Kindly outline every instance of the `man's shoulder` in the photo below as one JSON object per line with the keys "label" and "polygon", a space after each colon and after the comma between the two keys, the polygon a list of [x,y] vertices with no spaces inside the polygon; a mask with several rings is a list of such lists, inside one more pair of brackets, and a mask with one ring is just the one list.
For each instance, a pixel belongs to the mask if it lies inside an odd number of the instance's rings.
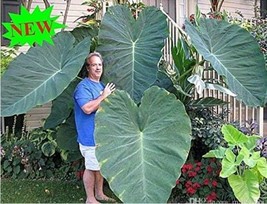
{"label": "man's shoulder", "polygon": [[77,87],[90,86],[90,81],[86,78],[82,79],[78,84]]}

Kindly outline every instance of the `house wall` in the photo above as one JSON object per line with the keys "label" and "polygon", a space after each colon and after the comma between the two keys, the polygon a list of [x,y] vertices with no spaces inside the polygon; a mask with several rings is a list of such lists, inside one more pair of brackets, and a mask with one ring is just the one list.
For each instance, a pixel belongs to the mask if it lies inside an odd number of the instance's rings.
{"label": "house wall", "polygon": [[[74,22],[77,18],[83,15],[88,15],[87,8],[87,6],[85,5],[80,5],[85,1],[83,0],[72,0],[70,6],[68,13],[66,24],[68,27],[64,30],[71,30],[77,26],[77,22]],[[53,6],[53,10],[52,14],[55,16],[59,16],[58,20],[57,18],[57,22],[63,23],[63,17],[65,12],[66,6],[67,5],[66,0],[55,0],[51,1],[49,0],[50,5]],[[31,11],[37,6],[39,6],[42,10],[45,9],[45,6],[42,0],[34,0],[31,7],[32,8]]]}
{"label": "house wall", "polygon": [[147,5],[159,7],[158,8],[160,7],[160,3],[162,3],[162,5],[166,13],[171,17],[172,17],[172,19],[176,21],[176,16],[177,10],[176,1],[178,0],[143,0],[142,2]]}
{"label": "house wall", "polygon": [[[235,16],[233,17],[238,17],[240,16],[236,14],[236,11],[241,11],[245,18],[250,18],[254,17],[254,4],[255,0],[225,0],[221,9],[222,12],[224,10],[230,13],[230,15]],[[206,13],[210,12],[210,1],[208,0],[196,0],[196,4],[197,4],[201,12],[206,14]],[[259,5],[259,0],[258,2],[258,7]]]}

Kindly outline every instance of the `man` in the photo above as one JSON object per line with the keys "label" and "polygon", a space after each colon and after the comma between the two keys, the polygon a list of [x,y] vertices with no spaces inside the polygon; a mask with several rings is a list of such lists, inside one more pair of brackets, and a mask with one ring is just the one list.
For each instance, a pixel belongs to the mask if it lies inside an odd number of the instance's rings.
{"label": "man", "polygon": [[101,102],[112,93],[115,89],[115,85],[112,83],[108,83],[105,87],[100,81],[103,71],[103,60],[101,54],[94,52],[90,53],[86,59],[86,65],[88,76],[79,83],[76,88],[74,92],[74,104],[75,120],[78,137],[77,141],[78,141],[81,153],[85,160],[85,169],[83,177],[83,181],[86,192],[87,198],[86,203],[98,203],[97,199],[103,201],[114,202],[115,200],[106,196],[103,192],[103,178],[100,172],[100,167],[95,155],[95,150],[96,146],[94,137],[95,119],[95,114]]}

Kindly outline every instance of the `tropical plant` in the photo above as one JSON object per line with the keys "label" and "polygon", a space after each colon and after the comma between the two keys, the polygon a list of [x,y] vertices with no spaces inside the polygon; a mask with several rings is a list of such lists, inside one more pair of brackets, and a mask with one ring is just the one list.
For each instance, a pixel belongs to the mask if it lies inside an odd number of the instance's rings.
{"label": "tropical plant", "polygon": [[192,146],[191,151],[193,155],[192,156],[196,159],[200,160],[205,153],[212,149],[216,149],[219,145],[223,146],[225,142],[222,133],[217,129],[221,129],[222,125],[226,123],[224,119],[225,119],[226,113],[220,114],[215,114],[212,110],[208,109],[197,109],[193,111],[188,112],[191,119],[192,127]]}
{"label": "tropical plant", "polygon": [[[99,43],[97,50],[103,54],[105,65],[105,78],[115,83],[118,89],[125,90],[116,92],[104,101],[96,117],[96,138],[99,145],[97,152],[103,174],[108,180],[114,191],[123,202],[166,202],[175,181],[179,176],[179,171],[186,159],[190,146],[190,139],[191,125],[182,103],[177,100],[175,96],[159,88],[151,87],[158,79],[159,74],[157,65],[161,57],[161,50],[168,33],[165,17],[162,12],[152,7],[146,7],[135,21],[130,10],[123,5],[109,8],[102,21],[98,35]],[[81,36],[82,41],[68,32],[60,33],[54,38],[55,46],[46,45],[30,49],[27,54],[19,57],[10,65],[9,71],[3,76],[2,81],[6,86],[2,89],[2,115],[11,115],[26,111],[35,106],[53,100],[63,92],[78,74],[90,47],[90,37],[82,39],[90,33]],[[201,19],[197,28],[187,22],[186,28],[194,47],[206,60],[210,60],[214,69],[225,78],[230,90],[239,95],[248,105],[262,105],[266,92],[265,88],[267,72],[264,67],[263,58],[255,41],[251,40],[251,36],[233,25],[211,19]],[[77,144],[75,140],[76,132],[69,108],[61,126],[69,129],[62,129],[63,141]],[[229,30],[233,33],[229,38],[224,34]],[[28,84],[23,81],[26,76],[32,83]],[[251,83],[251,77],[256,77],[257,81]],[[34,65],[27,69],[30,60]],[[248,59],[243,56],[256,56]],[[179,164],[172,165],[179,159]],[[12,84],[12,88],[6,85]],[[36,53],[40,53],[36,58]],[[233,66],[236,62],[238,66]],[[115,171],[110,171],[111,167]]]}
{"label": "tropical plant", "polygon": [[[71,33],[67,32],[60,32],[54,39],[54,45],[52,46],[46,43],[42,47],[38,46],[30,48],[27,54],[21,54],[11,62],[8,69],[1,79],[2,81],[2,95],[1,100],[2,104],[1,109],[1,116],[9,116],[26,112],[32,108],[50,101],[62,93],[62,92],[77,75],[80,69],[86,55],[87,55],[90,45],[90,39],[88,38],[75,45],[75,39]],[[21,91],[19,87],[24,87]],[[29,84],[29,79],[31,80]]]}
{"label": "tropical plant", "polygon": [[19,137],[12,137],[9,135],[1,135],[1,178],[30,178],[34,179],[47,178],[63,178],[65,179],[74,178],[75,166],[71,165],[65,161],[65,152],[59,149],[55,140],[56,136],[56,132],[51,130],[44,130],[41,128],[32,131],[28,133],[24,133]]}
{"label": "tropical plant", "polygon": [[[232,25],[225,21],[220,21],[213,19],[200,19],[198,27],[193,26],[190,22],[186,21],[185,28],[190,38],[198,53],[202,55],[204,59],[210,62],[213,68],[218,74],[224,78],[224,81],[230,90],[232,92],[237,95],[237,99],[242,100],[247,106],[255,106],[259,105],[264,106],[265,102],[267,82],[265,79],[267,78],[267,71],[265,68],[265,63],[263,55],[259,48],[259,46],[254,38],[248,32],[237,25]],[[195,84],[203,84],[201,78],[195,81]],[[249,77],[255,79],[251,85],[251,80],[245,78]],[[241,74],[239,70],[244,70],[247,74]],[[248,60],[247,56],[253,57],[253,60]],[[264,87],[260,84],[265,83]],[[224,35],[227,31],[228,35]],[[259,78],[260,83],[257,84]],[[250,51],[255,50],[255,53]]]}
{"label": "tropical plant", "polygon": [[98,145],[96,155],[100,162],[101,171],[108,181],[111,188],[121,201],[144,203],[157,202],[166,202],[169,197],[176,180],[180,175],[180,169],[187,157],[190,147],[190,134],[191,130],[190,121],[181,102],[176,100],[175,96],[165,90],[154,86],[146,90],[139,106],[135,104],[128,94],[124,91],[116,91],[108,100],[103,102],[100,109],[97,113],[96,120],[96,141]]}
{"label": "tropical plant", "polygon": [[259,151],[255,151],[256,143],[259,137],[256,135],[248,136],[244,134],[235,128],[231,125],[224,125],[222,128],[222,132],[227,143],[227,147],[220,147],[207,153],[202,157],[214,157],[222,160],[222,169],[219,175],[223,178],[227,178],[230,185],[233,190],[234,194],[238,200],[242,203],[255,203],[259,200],[260,196],[260,192],[259,185],[263,180],[263,178],[267,178],[267,163],[266,158],[262,157]]}

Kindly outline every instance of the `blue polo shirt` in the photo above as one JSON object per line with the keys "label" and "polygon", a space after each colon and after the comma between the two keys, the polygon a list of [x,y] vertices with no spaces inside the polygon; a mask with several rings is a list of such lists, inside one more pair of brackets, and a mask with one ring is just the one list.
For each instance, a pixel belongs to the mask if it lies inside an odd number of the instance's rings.
{"label": "blue polo shirt", "polygon": [[78,143],[79,143],[85,146],[95,146],[94,132],[95,124],[95,115],[96,111],[89,114],[84,113],[81,107],[86,104],[86,103],[99,97],[104,88],[104,87],[103,83],[93,81],[88,78],[85,78],[78,84],[74,92],[74,104],[75,122],[78,135],[77,139]]}

